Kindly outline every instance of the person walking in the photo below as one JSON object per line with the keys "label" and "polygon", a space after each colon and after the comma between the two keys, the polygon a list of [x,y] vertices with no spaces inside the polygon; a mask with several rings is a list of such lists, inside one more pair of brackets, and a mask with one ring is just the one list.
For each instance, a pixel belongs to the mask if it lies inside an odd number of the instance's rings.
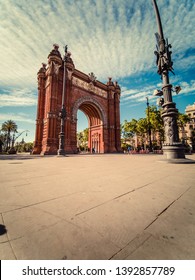
{"label": "person walking", "polygon": [[131,148],[132,147],[128,146],[128,154],[132,153],[131,152]]}

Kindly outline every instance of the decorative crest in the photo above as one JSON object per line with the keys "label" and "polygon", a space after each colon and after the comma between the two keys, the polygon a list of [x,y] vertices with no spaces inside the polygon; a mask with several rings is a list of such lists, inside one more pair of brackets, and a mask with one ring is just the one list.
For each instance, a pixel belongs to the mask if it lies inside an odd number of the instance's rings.
{"label": "decorative crest", "polygon": [[160,75],[165,74],[169,71],[173,73],[174,75],[173,68],[173,63],[171,59],[171,54],[173,53],[169,50],[172,46],[169,44],[168,43],[168,39],[165,41],[163,33],[162,25],[159,12],[158,7],[156,3],[156,0],[153,0],[154,9],[155,9],[156,16],[158,27],[158,33],[155,33],[155,34],[157,42],[156,48],[158,49],[153,53],[156,55],[156,63],[158,68],[157,73]]}
{"label": "decorative crest", "polygon": [[168,43],[168,39],[165,40],[167,41],[161,39],[158,33],[156,33],[157,45],[156,44],[157,51],[154,52],[154,53],[156,56],[156,64],[158,68],[158,71],[157,71],[159,75],[163,75],[161,74],[165,71],[169,71],[173,73],[174,74],[173,70],[174,70],[172,66],[173,66],[173,61],[172,63],[171,57],[172,51],[171,53],[170,48],[172,48],[171,44]]}
{"label": "decorative crest", "polygon": [[65,45],[64,50],[65,50],[65,54],[67,54],[68,49],[68,45]]}
{"label": "decorative crest", "polygon": [[96,78],[93,72],[92,72],[88,74],[89,78],[92,83],[96,82]]}

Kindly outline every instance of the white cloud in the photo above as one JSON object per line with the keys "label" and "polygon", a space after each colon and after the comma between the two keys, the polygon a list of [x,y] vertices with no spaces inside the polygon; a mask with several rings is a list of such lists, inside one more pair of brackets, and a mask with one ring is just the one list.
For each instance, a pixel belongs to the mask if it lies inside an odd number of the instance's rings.
{"label": "white cloud", "polygon": [[[161,84],[157,84],[157,85],[145,87],[144,90],[136,89],[131,90],[125,89],[124,90],[122,93],[121,98],[121,102],[122,104],[126,104],[132,102],[131,106],[136,104],[141,103],[146,100],[146,98],[147,96],[149,100],[153,101],[153,99],[156,103],[157,97],[155,96],[153,96],[153,92],[156,88],[160,88]],[[182,89],[179,95],[191,94],[195,94],[195,80],[193,80],[188,83],[184,81],[180,83],[180,85]],[[174,92],[173,95],[176,95]]]}
{"label": "white cloud", "polygon": [[3,113],[5,114],[0,114],[0,122],[2,123],[8,120],[14,120],[14,122],[23,122],[31,124],[35,124],[35,120],[31,119],[27,114],[19,113]]}
{"label": "white cloud", "polygon": [[121,97],[123,100],[128,99],[128,97],[137,93],[138,91],[138,89],[131,89],[125,88],[123,89],[122,87],[121,92]]}
{"label": "white cloud", "polygon": [[[150,104],[156,104],[156,97],[152,95],[154,88],[162,88],[162,83],[151,81],[150,77],[143,79],[143,73],[157,72],[154,53],[156,43],[154,34],[157,30],[156,20],[151,1],[139,0],[140,1],[130,0],[54,0],[29,1],[23,0],[6,0],[1,2],[0,16],[1,20],[0,31],[0,107],[6,107],[7,114],[0,114],[1,123],[11,118],[23,127],[33,131],[35,126],[35,114],[31,117],[17,113],[9,113],[8,110],[17,111],[17,107],[21,111],[20,106],[32,106],[37,104],[37,95],[32,94],[37,85],[37,74],[42,62],[47,62],[47,57],[52,48],[53,43],[59,43],[61,54],[63,54],[63,45],[68,44],[76,68],[86,73],[94,72],[98,80],[106,80],[110,76],[114,79],[120,79],[121,91],[121,105],[125,107],[131,107],[146,103],[146,97],[150,99]],[[194,81],[183,83],[179,82],[184,80],[181,73],[194,67],[194,55],[189,52],[186,58],[185,53],[195,45],[195,36],[194,32],[195,20],[195,2],[191,0],[157,0],[161,16],[165,38],[168,38],[173,47],[173,59],[176,76],[171,75],[171,83],[175,85],[179,84],[182,88],[180,96],[190,95],[195,93]],[[127,109],[128,113],[121,109],[121,113],[128,116],[134,111]],[[136,80],[127,81],[127,77],[135,74]],[[136,113],[140,113],[137,106]]]}
{"label": "white cloud", "polygon": [[124,100],[122,100],[122,103],[129,103],[130,101],[137,104],[144,101],[144,99],[145,101],[147,96],[149,100],[156,98],[151,94],[151,91],[141,91],[137,93],[129,96]]}
{"label": "white cloud", "polygon": [[37,98],[33,93],[33,92],[28,89],[24,88],[25,89],[20,89],[4,90],[0,90],[0,107],[4,107],[11,106],[9,107],[27,106],[32,106],[37,104]]}
{"label": "white cloud", "polygon": [[[47,60],[47,56],[51,49],[53,43],[59,43],[62,52],[62,47],[65,43],[69,45],[76,68],[87,73],[93,71],[99,80],[104,79],[111,75],[114,78],[124,77],[148,69],[154,66],[154,59],[153,51],[155,47],[155,39],[154,34],[157,30],[154,12],[150,1],[141,0],[137,1],[116,0],[108,1],[98,0],[69,1],[71,0],[41,1],[15,1],[8,0],[1,2],[0,51],[1,68],[0,73],[1,86],[14,85],[36,85],[36,74],[42,63]],[[194,15],[195,7],[193,1],[181,0],[183,1],[172,0],[168,6],[167,1],[159,0],[158,2],[164,29],[165,36],[169,38],[174,48],[172,53],[183,54],[190,46],[195,45],[195,38],[194,33],[195,19]],[[181,62],[182,67],[189,66],[189,58],[183,58]]]}
{"label": "white cloud", "polygon": [[180,93],[178,94],[195,94],[195,80],[193,80],[189,83],[185,82],[181,82],[180,84],[181,88],[182,88]]}

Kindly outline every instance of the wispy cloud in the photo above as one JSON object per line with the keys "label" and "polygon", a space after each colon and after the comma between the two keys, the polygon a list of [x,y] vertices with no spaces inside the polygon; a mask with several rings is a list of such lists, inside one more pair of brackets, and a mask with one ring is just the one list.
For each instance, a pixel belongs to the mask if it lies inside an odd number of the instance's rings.
{"label": "wispy cloud", "polygon": [[[100,80],[106,78],[111,75],[116,78],[120,78],[153,68],[155,59],[153,53],[155,42],[154,34],[157,30],[154,13],[151,2],[143,0],[136,1],[116,0],[109,1],[97,0],[78,0],[72,1],[68,0],[44,1],[14,1],[8,0],[2,2],[0,14],[1,18],[0,35],[0,56],[1,66],[0,75],[1,85],[36,85],[36,74],[42,62],[47,60],[47,56],[51,49],[53,43],[59,43],[62,52],[62,46],[66,43],[69,45],[76,68],[86,72],[93,71]],[[168,36],[174,48],[174,52],[182,56],[186,49],[195,44],[194,28],[195,24],[195,5],[194,1],[185,0],[179,1],[175,0],[169,1],[159,0],[158,2],[163,22],[165,35]],[[195,56],[189,58],[182,57],[181,62],[179,62],[184,69]]]}
{"label": "wispy cloud", "polygon": [[8,107],[28,106],[32,106],[37,104],[37,98],[34,93],[30,90],[25,88],[21,89],[16,89],[4,90],[0,90],[0,107]]}
{"label": "wispy cloud", "polygon": [[13,120],[17,123],[18,122],[23,122],[31,124],[34,124],[35,122],[35,120],[34,120],[29,117],[29,115],[21,113],[3,113],[5,114],[0,114],[0,123],[2,123],[8,120]]}
{"label": "wispy cloud", "polygon": [[160,87],[160,84],[155,85],[155,84],[153,85],[151,87],[151,85],[143,87],[134,88],[134,89],[123,88],[122,90],[121,97],[121,101],[122,103],[126,103],[130,101],[137,103],[141,102],[146,99],[147,96],[149,99],[153,99],[153,92],[155,89]]}
{"label": "wispy cloud", "polygon": [[195,96],[195,80],[193,80],[189,83],[185,82],[181,82],[180,84],[182,89],[180,94],[194,94]]}
{"label": "wispy cloud", "polygon": [[[157,84],[157,85],[145,87],[144,90],[137,89],[129,90],[125,88],[123,88],[121,98],[121,102],[122,104],[126,104],[131,102],[132,104],[129,105],[133,106],[131,105],[136,105],[139,103],[141,103],[146,100],[146,96],[147,98],[148,96],[149,100],[156,102],[157,97],[155,96],[153,96],[153,91],[156,89],[160,88],[161,84]],[[182,89],[179,95],[194,94],[195,94],[195,80],[193,80],[189,83],[185,82],[184,81],[180,83],[180,85]]]}
{"label": "wispy cloud", "polygon": [[[63,45],[68,44],[76,68],[86,73],[93,72],[99,81],[106,81],[108,76],[112,76],[114,80],[118,80],[121,87],[121,116],[125,118],[138,117],[143,110],[143,103],[145,106],[147,95],[151,104],[156,104],[156,97],[152,95],[155,88],[161,88],[160,77],[152,74],[157,72],[154,53],[156,43],[154,33],[157,32],[157,26],[152,1],[141,0],[137,1],[133,0],[54,0],[31,1],[21,0],[5,0],[1,2],[0,16],[1,20],[0,29],[0,107],[1,111],[0,118],[1,123],[9,119],[16,121],[22,129],[31,130],[32,139],[34,139],[35,115],[37,100],[37,74],[42,62],[47,62],[47,57],[52,48],[53,43],[59,44],[61,53],[63,54]],[[164,34],[172,45],[172,55],[176,76],[171,75],[171,84],[179,85],[183,88],[178,97],[185,97],[191,94],[194,103],[195,87],[193,73],[194,69],[195,53],[193,49],[195,45],[195,2],[191,0],[157,0],[161,16]],[[16,112],[30,112],[25,115]],[[128,107],[135,107],[130,111]],[[23,111],[24,107],[30,109]],[[182,98],[182,107],[184,103]],[[34,110],[30,111],[33,106]]]}

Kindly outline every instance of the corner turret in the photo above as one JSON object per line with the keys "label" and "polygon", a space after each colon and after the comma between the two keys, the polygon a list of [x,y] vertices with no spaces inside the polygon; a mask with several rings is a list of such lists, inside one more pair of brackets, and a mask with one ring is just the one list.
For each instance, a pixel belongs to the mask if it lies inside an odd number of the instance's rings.
{"label": "corner turret", "polygon": [[59,64],[62,64],[62,58],[60,53],[58,49],[59,49],[59,45],[55,44],[53,46],[54,48],[53,49],[48,56],[48,63],[49,65],[51,61],[55,62]]}

